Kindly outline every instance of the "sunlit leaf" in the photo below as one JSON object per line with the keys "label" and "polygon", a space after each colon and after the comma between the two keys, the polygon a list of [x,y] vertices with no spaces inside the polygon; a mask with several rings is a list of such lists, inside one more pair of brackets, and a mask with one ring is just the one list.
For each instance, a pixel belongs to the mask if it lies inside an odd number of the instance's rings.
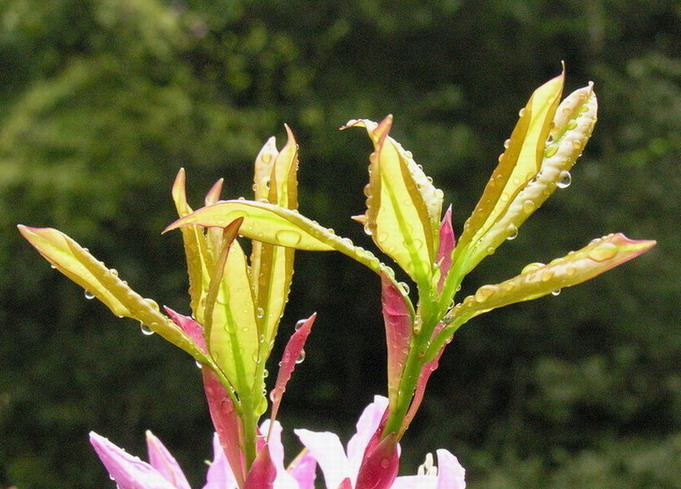
{"label": "sunlit leaf", "polygon": [[499,162],[472,214],[465,224],[458,246],[454,254],[455,267],[464,274],[471,270],[483,257],[495,250],[482,247],[478,240],[505,214],[517,195],[537,174],[541,167],[546,143],[563,88],[564,73],[536,89],[524,109],[520,113],[520,118],[509,139],[504,145],[506,150],[499,158]]}
{"label": "sunlit leaf", "polygon": [[108,268],[68,236],[53,228],[31,228],[19,224],[19,231],[39,252],[56,269],[85,289],[87,295],[91,294],[105,304],[116,316],[136,319],[175,345],[197,357],[202,356],[198,348],[173,322],[160,312],[156,303],[139,295],[120,279],[116,270]]}
{"label": "sunlit leaf", "polygon": [[557,259],[546,265],[540,264],[529,264],[520,275],[499,284],[481,286],[474,295],[466,297],[462,303],[457,305],[450,314],[450,318],[457,323],[496,308],[518,302],[534,299],[586,281],[647,251],[655,245],[655,241],[644,240],[638,241],[630,240],[621,234],[612,234],[593,241],[584,248]]}
{"label": "sunlit leaf", "polygon": [[[268,348],[276,333],[277,326],[283,313],[290,289],[293,273],[294,249],[270,244],[255,240],[252,244],[251,262],[252,272],[252,280],[257,308],[261,313],[259,317],[259,327],[266,340],[264,344]],[[297,209],[297,187],[298,147],[291,130],[286,126],[288,140],[281,152],[277,152],[274,138],[269,139],[255,161],[255,173],[254,188],[256,200],[262,200],[289,209]]]}
{"label": "sunlit leaf", "polygon": [[365,228],[380,249],[395,260],[418,284],[429,284],[438,244],[438,232],[442,206],[443,192],[432,185],[432,181],[424,173],[421,167],[416,164],[410,152],[404,150],[401,145],[388,136],[392,123],[392,116],[388,116],[379,124],[366,120],[350,120],[345,127],[365,127],[376,149],[370,158],[370,179],[365,191],[367,198],[367,206]]}
{"label": "sunlit leaf", "polygon": [[556,112],[551,131],[551,136],[545,150],[540,171],[534,179],[517,194],[508,209],[480,240],[479,248],[484,249],[495,249],[506,239],[513,238],[527,218],[535,212],[557,188],[564,188],[570,185],[571,177],[569,172],[582,152],[593,130],[597,116],[597,100],[591,84],[572,93],[561,103]]}
{"label": "sunlit leaf", "polygon": [[209,350],[217,365],[223,370],[230,381],[242,396],[246,396],[251,390],[255,377],[256,366],[259,361],[259,347],[255,305],[250,284],[250,277],[245,255],[235,238],[243,219],[237,219],[224,229],[223,248],[211,274],[210,286],[205,300],[204,325]]}
{"label": "sunlit leaf", "polygon": [[352,258],[378,273],[385,271],[393,281],[394,272],[384,265],[370,252],[354,245],[350,239],[338,237],[332,230],[326,228],[294,211],[267,203],[242,200],[231,200],[218,203],[213,206],[202,208],[176,221],[166,228],[164,232],[190,225],[225,227],[236,218],[245,218],[239,232],[248,238],[276,245],[311,251],[325,251],[336,250]]}
{"label": "sunlit leaf", "polygon": [[[195,227],[182,228],[182,234],[187,266],[189,282],[190,305],[192,312],[199,322],[203,324],[203,307],[200,307],[201,301],[206,295],[209,282],[209,274],[208,269],[211,263],[205,239],[202,230]],[[180,169],[177,175],[172,188],[172,195],[179,217],[181,218],[193,212],[187,202],[185,184],[186,178],[184,169]]]}

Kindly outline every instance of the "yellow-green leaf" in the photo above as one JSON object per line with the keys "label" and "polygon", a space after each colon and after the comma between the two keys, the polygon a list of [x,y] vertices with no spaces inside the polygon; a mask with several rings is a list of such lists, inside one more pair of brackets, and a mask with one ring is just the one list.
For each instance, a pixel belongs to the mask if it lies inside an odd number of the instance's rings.
{"label": "yellow-green leaf", "polygon": [[196,357],[202,356],[198,349],[193,343],[171,320],[161,313],[156,303],[139,295],[118,277],[117,271],[108,268],[72,239],[60,231],[50,228],[32,228],[21,225],[17,227],[21,233],[53,267],[84,288],[87,294],[91,294],[107,306],[116,316],[136,319],[172,343]]}
{"label": "yellow-green leaf", "polygon": [[[252,276],[256,305],[262,312],[258,322],[260,331],[266,339],[265,345],[269,345],[274,337],[288,297],[292,279],[295,250],[254,240],[252,244],[251,262]],[[270,138],[256,159],[254,188],[256,200],[264,201],[289,209],[297,209],[297,188],[298,146],[290,129],[286,126],[288,140],[281,152],[277,151],[275,138]]]}
{"label": "yellow-green leaf", "polygon": [[401,145],[388,136],[392,123],[392,116],[388,116],[379,124],[366,120],[350,120],[345,127],[365,127],[376,149],[370,158],[370,179],[365,191],[367,198],[367,205],[365,231],[370,234],[379,248],[394,259],[418,284],[429,285],[438,244],[438,234],[443,195],[442,191],[435,188],[420,166],[416,164],[410,152],[404,150]]}
{"label": "yellow-green leaf", "polygon": [[354,245],[350,239],[339,237],[330,229],[324,227],[297,212],[264,202],[256,202],[244,200],[231,200],[218,203],[213,206],[202,208],[174,222],[163,231],[167,232],[188,225],[197,225],[207,227],[224,227],[237,218],[243,217],[244,221],[239,231],[243,236],[275,245],[310,251],[327,251],[336,250],[352,258],[378,273],[385,272],[391,281],[395,281],[394,271],[380,262],[374,254],[360,247]]}
{"label": "yellow-green leaf", "polygon": [[540,171],[535,178],[518,193],[506,211],[480,240],[479,247],[483,249],[495,249],[506,239],[512,238],[528,217],[537,210],[556,189],[569,186],[571,179],[570,171],[583,150],[593,130],[597,116],[597,101],[592,84],[577,90],[564,99],[556,111],[550,137],[545,150]]}
{"label": "yellow-green leaf", "polygon": [[472,214],[465,224],[463,233],[454,254],[454,269],[462,270],[464,274],[471,270],[486,255],[493,250],[484,247],[478,241],[507,211],[519,192],[535,177],[541,168],[546,142],[550,133],[552,121],[562,93],[564,73],[536,89],[524,109],[520,113],[520,118],[509,140],[504,145],[506,150],[499,158],[499,162]]}
{"label": "yellow-green leaf", "polygon": [[236,239],[241,220],[237,219],[225,228],[223,240],[223,248],[215,264],[205,302],[205,331],[209,351],[215,362],[242,396],[248,395],[252,388],[259,355],[258,331],[256,321],[256,311],[250,283],[250,276],[245,255]]}
{"label": "yellow-green leaf", "polygon": [[496,308],[518,302],[534,299],[586,281],[647,251],[655,245],[656,241],[644,240],[638,241],[630,240],[621,234],[612,234],[593,241],[584,248],[557,259],[546,265],[540,264],[530,264],[517,276],[499,284],[481,286],[474,295],[466,297],[462,303],[457,305],[448,316],[454,322],[459,322]]}
{"label": "yellow-green leaf", "polygon": [[[203,307],[200,307],[201,301],[206,295],[209,282],[209,269],[212,263],[203,231],[196,227],[186,227],[181,229],[187,265],[189,283],[190,305],[193,313],[199,323],[203,324],[204,320],[203,313]],[[186,177],[183,167],[178,173],[172,188],[172,195],[179,217],[181,218],[193,212],[187,202],[185,185]],[[207,199],[212,198],[210,191]]]}
{"label": "yellow-green leaf", "polygon": [[[212,206],[202,208],[178,220],[166,228],[163,233],[189,225],[196,225],[204,227],[224,227],[238,218],[245,218],[239,233],[252,239],[281,246],[310,251],[329,251],[334,248],[324,242],[319,234],[324,232],[324,228],[316,225],[316,230],[309,229],[315,225],[310,220],[295,212],[268,203],[243,200],[231,200],[218,203]],[[309,224],[307,230],[304,224]]]}

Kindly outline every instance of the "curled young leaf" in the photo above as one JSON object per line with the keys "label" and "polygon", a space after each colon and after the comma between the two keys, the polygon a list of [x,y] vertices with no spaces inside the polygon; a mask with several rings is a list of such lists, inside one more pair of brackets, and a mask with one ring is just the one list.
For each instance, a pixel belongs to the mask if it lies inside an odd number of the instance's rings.
{"label": "curled young leaf", "polygon": [[[295,253],[293,248],[274,245],[253,239],[251,258],[251,274],[256,306],[261,313],[258,318],[259,331],[265,338],[264,344],[268,348],[274,338],[291,286]],[[288,138],[287,142],[281,152],[277,151],[275,138],[270,138],[264,146],[256,159],[254,185],[255,200],[269,203],[293,210],[298,208],[297,194],[298,145],[289,127],[285,125]]]}
{"label": "curled young leaf", "polygon": [[[209,269],[211,265],[211,259],[205,237],[201,230],[194,227],[187,227],[181,229],[186,259],[189,282],[190,305],[192,312],[199,322],[203,323],[203,309],[200,305],[207,292],[209,281]],[[179,217],[181,218],[193,212],[192,208],[188,205],[186,197],[186,173],[182,167],[178,173],[172,188],[172,195]],[[210,200],[216,195],[209,192]]]}
{"label": "curled young leaf", "polygon": [[[453,258],[457,270],[464,275],[480,262],[485,256],[495,250],[483,246],[480,240],[508,211],[509,207],[516,197],[539,172],[544,155],[545,145],[551,130],[551,126],[562,92],[565,74],[561,74],[538,88],[531,96],[525,108],[520,111],[520,118],[509,139],[504,145],[506,150],[499,158],[499,162],[471,216],[466,222]],[[453,277],[448,284],[461,278]]]}
{"label": "curled young leaf", "polygon": [[438,235],[443,196],[442,191],[434,187],[431,180],[425,174],[420,166],[416,164],[410,152],[404,150],[401,145],[388,135],[392,125],[392,116],[388,116],[378,124],[367,120],[351,120],[344,127],[365,127],[374,145],[375,151],[371,156],[369,169],[370,179],[365,191],[367,198],[365,229],[380,249],[395,260],[417,283],[429,285],[438,245]]}
{"label": "curled young leaf", "polygon": [[593,83],[588,86],[577,90],[564,99],[556,111],[550,136],[545,149],[540,171],[533,180],[516,195],[508,209],[480,240],[480,249],[495,249],[506,239],[511,239],[529,216],[536,211],[557,188],[566,188],[570,183],[571,177],[569,172],[581,154],[595,126],[597,115],[597,99],[593,89]]}

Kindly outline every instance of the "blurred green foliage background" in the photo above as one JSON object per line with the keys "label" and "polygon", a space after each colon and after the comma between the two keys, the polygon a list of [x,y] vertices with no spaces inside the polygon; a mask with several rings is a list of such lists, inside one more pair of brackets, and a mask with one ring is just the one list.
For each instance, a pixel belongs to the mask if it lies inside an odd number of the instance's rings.
{"label": "blurred green foliage background", "polygon": [[[142,336],[133,321],[119,320],[52,269],[17,235],[15,224],[58,227],[89,248],[142,293],[187,314],[186,278],[179,234],[158,234],[175,217],[168,190],[179,167],[185,166],[195,207],[215,179],[225,176],[227,196],[250,195],[252,160],[268,136],[275,134],[283,145],[285,121],[293,128],[301,146],[301,211],[369,248],[370,241],[348,216],[362,213],[369,143],[364,133],[336,131],[348,118],[396,116],[393,135],[412,152],[453,204],[455,229],[462,229],[531,90],[568,65],[567,93],[594,80],[600,103],[599,123],[568,189],[560,191],[522,228],[518,239],[504,246],[468,278],[465,291],[515,275],[527,262],[548,261],[611,231],[660,242],[652,252],[587,284],[535,302],[519,304],[477,319],[459,331],[434,375],[423,407],[403,444],[403,471],[413,473],[427,451],[445,446],[461,457],[472,489],[632,489],[681,488],[681,231],[681,4],[675,0],[342,0],[3,0],[0,11],[0,487],[16,484],[20,489],[113,487],[86,441],[92,429],[142,455],[144,429],[151,429],[175,452],[197,488],[201,483],[210,448],[210,426],[194,361],[158,338]],[[298,318],[320,312],[303,362],[285,396],[281,420],[286,428],[332,429],[348,437],[360,411],[376,393],[385,393],[384,349],[377,277],[339,254],[298,254],[291,300],[281,328],[283,341]],[[298,447],[291,437],[289,455]]]}

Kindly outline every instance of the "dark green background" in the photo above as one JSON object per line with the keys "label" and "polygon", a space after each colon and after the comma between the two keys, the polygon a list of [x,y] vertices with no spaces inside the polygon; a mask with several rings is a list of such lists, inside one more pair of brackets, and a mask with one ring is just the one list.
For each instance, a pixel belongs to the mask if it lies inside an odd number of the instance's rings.
{"label": "dark green background", "polygon": [[[349,118],[395,116],[393,136],[412,152],[453,205],[457,233],[473,207],[531,90],[559,72],[561,59],[568,65],[567,92],[594,80],[600,103],[599,123],[568,189],[559,192],[523,227],[517,240],[502,247],[468,278],[465,291],[515,275],[527,262],[548,261],[611,231],[660,242],[652,252],[589,283],[548,298],[509,307],[474,320],[456,335],[431,382],[426,401],[403,443],[403,472],[412,474],[427,452],[443,446],[460,455],[472,489],[635,489],[681,488],[681,284],[679,215],[681,207],[681,5],[675,0],[436,0],[432,2],[355,0],[187,0],[4,0],[0,10],[0,487],[16,484],[20,489],[113,487],[86,441],[90,429],[141,455],[144,429],[152,429],[176,453],[195,487],[202,487],[211,430],[194,361],[157,337],[143,337],[134,321],[118,319],[49,267],[17,234],[15,224],[58,227],[88,248],[144,294],[187,314],[186,277],[179,234],[158,234],[175,217],[168,192],[179,166],[187,168],[191,203],[197,207],[212,181],[225,176],[226,195],[234,197],[250,191],[252,159],[272,133],[284,144],[283,122],[290,124],[299,139],[301,211],[369,248],[373,245],[349,216],[362,213],[369,141],[360,131],[336,131]],[[291,300],[281,328],[284,340],[298,318],[320,312],[306,355],[287,391],[280,418],[286,428],[334,429],[347,439],[361,410],[376,393],[385,393],[385,355],[377,277],[341,255],[299,253]]]}

